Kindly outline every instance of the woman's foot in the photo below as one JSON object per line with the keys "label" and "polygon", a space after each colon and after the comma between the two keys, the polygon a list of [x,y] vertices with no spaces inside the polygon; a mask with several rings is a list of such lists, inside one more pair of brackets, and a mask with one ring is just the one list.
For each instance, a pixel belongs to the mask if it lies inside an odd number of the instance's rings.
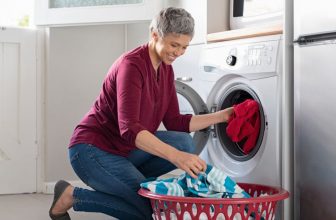
{"label": "woman's foot", "polygon": [[71,208],[73,204],[73,191],[74,187],[72,186],[67,182],[63,180],[61,180],[56,183],[54,190],[54,197],[53,202],[49,211],[49,216],[54,220],[70,220],[70,216],[67,212],[67,210]]}

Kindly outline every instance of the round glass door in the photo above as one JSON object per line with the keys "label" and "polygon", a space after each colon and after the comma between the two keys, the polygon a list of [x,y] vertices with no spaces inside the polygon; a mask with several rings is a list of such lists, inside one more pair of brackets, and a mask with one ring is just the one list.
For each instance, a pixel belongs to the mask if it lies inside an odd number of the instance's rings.
{"label": "round glass door", "polygon": [[245,161],[251,159],[258,151],[262,143],[264,135],[266,124],[267,123],[265,119],[264,111],[259,99],[256,94],[251,88],[244,84],[239,84],[227,89],[225,93],[220,96],[221,98],[217,105],[217,110],[225,109],[225,108],[239,104],[243,102],[248,99],[253,99],[259,103],[260,127],[259,134],[256,142],[254,147],[249,153],[245,153],[243,150],[244,143],[246,142],[246,139],[242,139],[241,141],[237,142],[233,142],[226,132],[226,129],[228,125],[227,123],[222,123],[215,125],[216,134],[220,142],[222,147],[229,156],[234,159],[240,161]]}

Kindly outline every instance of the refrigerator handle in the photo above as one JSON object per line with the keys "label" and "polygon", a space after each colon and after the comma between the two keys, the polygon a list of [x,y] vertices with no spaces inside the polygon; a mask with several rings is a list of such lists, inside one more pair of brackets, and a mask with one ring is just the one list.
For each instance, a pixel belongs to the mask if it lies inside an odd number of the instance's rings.
{"label": "refrigerator handle", "polygon": [[299,36],[299,38],[298,39],[293,41],[294,44],[305,45],[318,42],[329,40],[336,40],[336,32],[330,32],[326,33],[322,33],[318,34],[306,35]]}

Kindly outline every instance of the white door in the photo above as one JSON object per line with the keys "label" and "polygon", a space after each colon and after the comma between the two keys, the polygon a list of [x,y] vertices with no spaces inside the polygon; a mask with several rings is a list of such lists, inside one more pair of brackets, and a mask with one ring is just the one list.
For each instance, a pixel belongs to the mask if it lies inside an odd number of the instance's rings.
{"label": "white door", "polygon": [[11,28],[0,28],[0,194],[36,192],[36,185],[37,145],[36,141],[37,133],[37,124],[36,75],[36,31],[32,30]]}

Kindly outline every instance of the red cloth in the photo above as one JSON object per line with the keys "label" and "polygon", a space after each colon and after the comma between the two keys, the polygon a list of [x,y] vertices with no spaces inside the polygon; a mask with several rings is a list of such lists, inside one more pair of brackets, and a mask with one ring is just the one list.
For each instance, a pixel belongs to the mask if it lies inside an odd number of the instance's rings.
{"label": "red cloth", "polygon": [[234,105],[234,111],[228,121],[228,125],[226,128],[227,135],[230,137],[233,142],[238,142],[246,138],[246,140],[243,146],[243,152],[247,154],[255,147],[256,141],[258,137],[260,129],[260,123],[259,106],[257,102],[251,99],[248,99],[238,105]]}

